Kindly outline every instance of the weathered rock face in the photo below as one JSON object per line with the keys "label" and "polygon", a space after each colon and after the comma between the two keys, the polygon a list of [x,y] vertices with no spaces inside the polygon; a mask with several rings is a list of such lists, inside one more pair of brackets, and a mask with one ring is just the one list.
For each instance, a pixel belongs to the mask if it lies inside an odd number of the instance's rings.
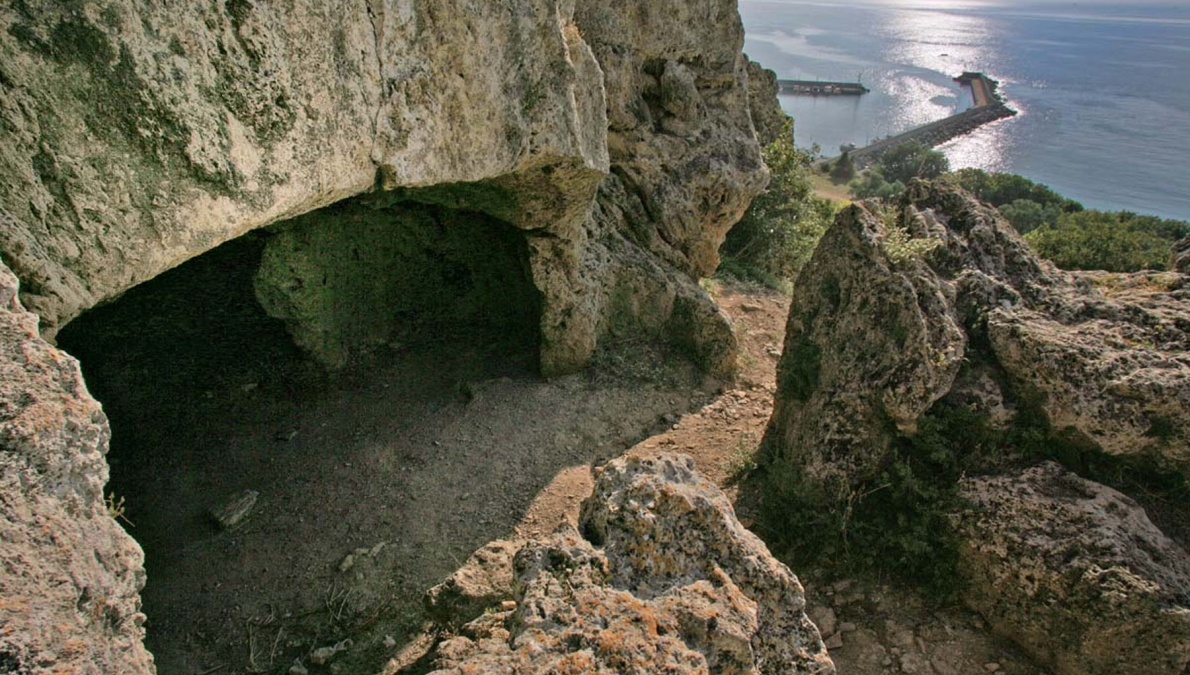
{"label": "weathered rock face", "polygon": [[[612,173],[623,187],[626,198],[613,200],[642,210],[646,218],[631,218],[621,230],[674,267],[695,277],[710,274],[718,265],[718,248],[731,225],[736,222],[767,180],[748,111],[747,68],[742,52],[743,30],[735,0],[692,3],[687,0],[664,0],[644,6],[631,0],[578,0],[575,18],[605,75],[608,117],[607,141]],[[605,190],[603,200],[617,193]]]}
{"label": "weathered rock face", "polygon": [[144,621],[138,594],[144,582],[141,550],[106,511],[103,490],[108,473],[104,458],[110,433],[100,406],[86,391],[76,360],[43,341],[37,334],[37,317],[19,305],[17,278],[0,263],[0,542],[0,669],[13,673],[71,672],[86,673],[152,673],[152,658],[141,645]]}
{"label": "weathered rock face", "polygon": [[763,147],[778,139],[785,132],[786,124],[791,121],[781,107],[778,98],[779,89],[776,72],[765,68],[759,63],[748,60],[748,80],[749,106],[758,141]]}
{"label": "weathered rock face", "polygon": [[[890,465],[893,442],[916,435],[919,420],[941,400],[967,408],[1004,430],[1025,408],[1042,413],[1052,432],[1082,447],[1190,476],[1190,279],[1178,273],[1067,274],[1036,258],[1000,215],[952,186],[914,182],[900,200],[886,207],[866,202],[845,210],[824,238],[796,284],[778,376],[777,398],[765,441],[766,460],[788,471],[774,475],[825,487],[824,498],[847,506]],[[965,480],[961,491],[976,506],[955,519],[960,536],[959,572],[970,583],[965,600],[994,626],[1060,673],[1182,672],[1189,660],[1185,590],[1190,557],[1155,529],[1134,501],[1046,464],[1013,477]],[[962,438],[953,438],[956,457],[966,451]]]}
{"label": "weathered rock face", "polygon": [[1046,463],[1013,476],[967,479],[962,482],[962,493],[972,506],[955,520],[962,539],[961,567],[968,584],[963,594],[967,603],[981,613],[997,632],[1023,645],[1033,656],[1062,675],[1180,675],[1190,663],[1190,555],[1160,532],[1134,501],[1110,488],[1079,478],[1053,463]]}
{"label": "weathered rock face", "polygon": [[[771,557],[763,543],[739,524],[725,495],[694,471],[691,459],[673,454],[654,457],[615,460],[606,467],[582,510],[581,527],[586,537],[569,528],[520,547],[511,566],[497,560],[511,555],[509,544],[485,548],[453,578],[431,593],[431,605],[446,623],[469,621],[459,635],[439,644],[433,656],[439,673],[493,672],[654,673],[835,673],[816,628],[805,615],[802,587],[786,567]],[[491,590],[507,583],[503,594]]]}
{"label": "weathered rock face", "polygon": [[[411,202],[483,213],[524,231],[532,280],[542,297],[540,319],[543,372],[562,372],[583,366],[601,337],[637,318],[611,316],[615,311],[669,309],[665,317],[640,317],[640,322],[678,327],[710,321],[713,336],[687,335],[700,357],[723,359],[726,325],[687,278],[714,270],[718,243],[766,180],[748,114],[742,35],[734,0],[701,5],[677,0],[642,11],[633,3],[524,0],[509,4],[362,0],[329,11],[318,3],[303,2],[283,8],[240,0],[167,9],[124,0],[88,4],[24,3],[0,10],[0,117],[0,251],[23,283],[22,300],[39,315],[46,336],[85,309],[248,230],[286,219],[377,188]],[[290,317],[295,334],[326,331],[310,317]],[[632,283],[643,302],[615,304],[615,293]],[[597,190],[607,204],[594,213],[630,216],[596,222],[591,213]],[[624,187],[598,190],[607,177]]]}
{"label": "weathered rock face", "polygon": [[[307,0],[278,5],[240,0],[166,6],[129,0],[11,3],[0,8],[0,256],[21,281],[21,297],[49,339],[76,315],[234,237],[353,198],[366,202],[378,192],[387,215],[342,219],[308,231],[291,222],[270,240],[256,284],[259,298],[312,353],[333,364],[352,348],[386,337],[386,326],[356,322],[358,316],[400,317],[393,290],[409,280],[420,259],[384,259],[393,227],[412,238],[425,234],[425,218],[462,229],[422,247],[433,252],[466,250],[466,227],[500,226],[510,254],[470,273],[518,280],[516,309],[537,316],[543,374],[572,371],[586,364],[602,338],[674,336],[712,371],[730,371],[736,348],[730,325],[694,281],[714,269],[719,242],[766,180],[748,110],[741,27],[734,0],[638,4],[624,0],[517,0],[513,2],[358,0],[333,6]],[[70,360],[38,340],[33,316],[17,312],[14,283],[5,280],[4,303],[15,322],[3,345],[7,405],[4,476],[8,553],[1,608],[22,643],[0,642],[0,661],[126,673],[152,670],[140,642],[135,592],[142,578],[137,550],[103,513],[103,421]],[[475,313],[481,299],[467,292],[458,311]]]}
{"label": "weathered rock face", "polygon": [[[798,280],[787,329],[785,349],[778,371],[778,396],[766,440],[767,451],[798,466],[814,479],[837,480],[845,487],[860,484],[882,466],[893,435],[914,433],[917,419],[944,395],[955,395],[995,417],[1004,417],[1003,403],[1026,398],[1040,406],[1054,430],[1074,433],[1110,454],[1147,459],[1173,470],[1190,473],[1190,302],[1184,275],[1165,274],[1160,285],[1142,284],[1130,292],[1099,291],[1086,276],[1069,275],[1037,259],[1000,215],[954,188],[918,182],[888,214],[860,204],[842,212]],[[901,239],[890,223],[913,237]],[[976,347],[979,358],[963,360]]]}

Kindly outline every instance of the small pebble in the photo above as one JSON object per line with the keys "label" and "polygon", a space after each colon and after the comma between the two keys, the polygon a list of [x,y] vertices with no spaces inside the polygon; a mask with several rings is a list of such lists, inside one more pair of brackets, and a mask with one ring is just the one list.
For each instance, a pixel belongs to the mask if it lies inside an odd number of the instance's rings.
{"label": "small pebble", "polygon": [[825,640],[824,644],[828,650],[840,649],[843,645],[843,638],[841,633],[836,633]]}
{"label": "small pebble", "polygon": [[999,663],[995,662],[990,662],[985,664],[984,665],[984,669],[988,672],[994,672],[998,671],[1001,667]]}

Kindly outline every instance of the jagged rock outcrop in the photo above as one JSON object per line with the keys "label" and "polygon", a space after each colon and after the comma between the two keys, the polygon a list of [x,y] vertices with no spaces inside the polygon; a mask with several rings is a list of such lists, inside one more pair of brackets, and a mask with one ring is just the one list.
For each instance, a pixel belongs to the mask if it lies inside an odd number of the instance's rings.
{"label": "jagged rock outcrop", "polygon": [[961,541],[960,567],[968,582],[963,592],[965,601],[984,616],[996,632],[1010,638],[1061,675],[1182,675],[1190,659],[1190,555],[1158,530],[1137,503],[1113,489],[1081,478],[1050,462],[1010,476],[964,479],[961,490],[972,506],[955,518]]}
{"label": "jagged rock outcrop", "polygon": [[776,72],[765,68],[759,63],[748,60],[748,70],[749,106],[758,141],[763,146],[770,144],[782,135],[791,119],[781,108],[778,97],[779,89]]}
{"label": "jagged rock outcrop", "polygon": [[138,594],[145,580],[141,550],[107,512],[103,490],[108,474],[104,460],[110,432],[100,405],[88,394],[76,361],[38,337],[37,318],[18,303],[18,279],[0,263],[0,543],[0,669],[7,673],[152,673],[152,658],[141,645],[144,619]]}
{"label": "jagged rock outcrop", "polygon": [[[817,630],[805,615],[802,588],[788,568],[773,559],[762,542],[740,525],[725,494],[694,471],[692,460],[677,455],[612,460],[598,478],[593,494],[583,504],[580,533],[569,526],[542,540],[530,541],[519,549],[511,566],[491,560],[495,552],[510,555],[509,546],[486,547],[452,579],[431,593],[431,607],[465,609],[446,622],[468,622],[457,635],[438,644],[432,656],[437,673],[495,672],[654,673],[835,673]],[[458,602],[459,597],[490,599],[486,613],[482,602]],[[502,597],[490,590],[502,583],[509,584]]]}
{"label": "jagged rock outcrop", "polygon": [[[1016,422],[1028,418],[1027,434],[1051,433],[1050,445],[1130,461],[1132,465],[1190,475],[1190,278],[1176,273],[1066,273],[1037,258],[999,214],[952,185],[914,181],[899,201],[859,203],[842,212],[799,277],[790,311],[773,415],[766,433],[763,459],[781,476],[804,483],[784,487],[816,490],[823,508],[850,509],[866,492],[887,488],[894,454],[921,451],[906,441],[919,433],[919,421],[945,399],[947,411],[959,406],[982,417],[1007,440]],[[1189,660],[1185,587],[1190,558],[1152,525],[1134,501],[1048,464],[1020,475],[964,480],[960,491],[975,506],[956,517],[959,577],[969,582],[965,600],[1001,632],[1060,673],[1181,672]],[[957,458],[985,445],[973,427],[970,446],[964,436],[939,438]],[[1010,458],[983,457],[980,466],[1003,466]],[[998,448],[1008,456],[1025,449]]]}
{"label": "jagged rock outcrop", "polygon": [[919,182],[885,212],[875,205],[855,205],[844,211],[824,238],[796,284],[778,376],[778,395],[765,443],[770,455],[801,467],[814,480],[838,481],[843,487],[860,485],[882,467],[893,436],[914,434],[918,418],[948,393],[977,405],[985,414],[1022,399],[1040,407],[1055,431],[1072,434],[1110,454],[1147,460],[1190,475],[1190,303],[1184,275],[1172,275],[1166,284],[1131,295],[1098,289],[1088,278],[1067,274],[1036,258],[1025,243],[997,213],[956,188]]}

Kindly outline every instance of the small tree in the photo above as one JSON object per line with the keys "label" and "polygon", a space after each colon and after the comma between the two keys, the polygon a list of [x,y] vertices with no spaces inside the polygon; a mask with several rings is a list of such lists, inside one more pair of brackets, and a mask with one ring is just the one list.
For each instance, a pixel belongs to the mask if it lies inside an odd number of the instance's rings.
{"label": "small tree", "polygon": [[854,163],[850,156],[849,152],[844,151],[836,163],[831,172],[832,179],[837,182],[848,182],[854,178],[856,171]]}
{"label": "small tree", "polygon": [[794,146],[791,132],[783,132],[777,139],[763,149],[763,158],[771,173],[770,183],[766,190],[755,198],[743,217],[729,232],[720,250],[723,256],[723,269],[733,275],[776,286],[779,280],[792,278],[806,262],[834,216],[835,207],[829,201],[815,197],[810,182],[812,156]]}
{"label": "small tree", "polygon": [[914,178],[933,179],[949,171],[949,162],[942,153],[916,142],[900,144],[887,151],[881,158],[879,163],[883,170],[885,178],[891,182],[907,183]]}

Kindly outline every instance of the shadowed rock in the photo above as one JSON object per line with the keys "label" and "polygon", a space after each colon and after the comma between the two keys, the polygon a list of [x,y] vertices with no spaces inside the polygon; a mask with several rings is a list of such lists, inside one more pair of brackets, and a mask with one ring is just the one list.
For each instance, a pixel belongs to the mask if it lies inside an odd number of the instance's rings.
{"label": "shadowed rock", "polygon": [[1159,531],[1135,501],[1112,489],[1081,478],[1050,462],[1010,476],[965,479],[960,489],[972,506],[955,519],[962,542],[961,569],[968,582],[963,594],[967,604],[981,613],[996,632],[1012,639],[1062,675],[1181,675],[1190,661],[1190,555]]}

